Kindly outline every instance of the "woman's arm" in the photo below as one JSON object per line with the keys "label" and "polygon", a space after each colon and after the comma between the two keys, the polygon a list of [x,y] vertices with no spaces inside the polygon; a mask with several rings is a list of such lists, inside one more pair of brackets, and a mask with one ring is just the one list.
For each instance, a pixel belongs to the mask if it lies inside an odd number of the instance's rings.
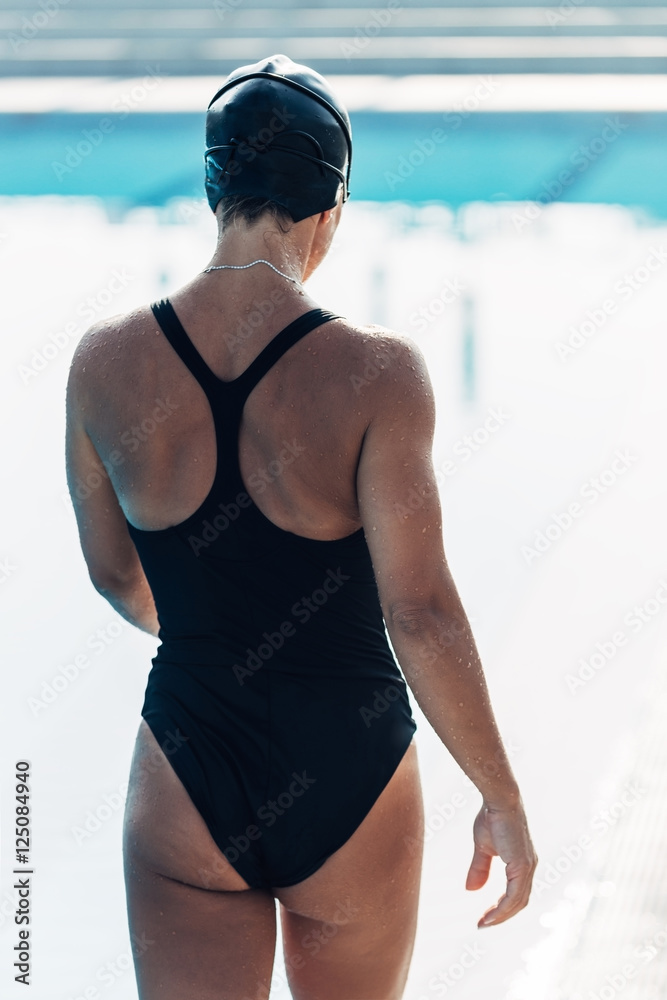
{"label": "woman's arm", "polygon": [[424,714],[443,743],[483,796],[482,808],[474,827],[475,853],[465,886],[478,889],[487,881],[492,855],[500,855],[507,865],[508,892],[488,914],[485,923],[499,923],[526,906],[537,860],[529,835],[520,794],[496,724],[482,668],[471,629],[446,561],[443,545],[441,511],[431,455],[435,417],[433,393],[423,357],[414,344],[397,339],[392,360],[371,387],[373,417],[365,436],[359,463],[357,486],[361,515],[373,563],[387,629],[405,677]]}
{"label": "woman's arm", "polygon": [[68,484],[77,522],[82,550],[93,585],[127,621],[154,636],[158,635],[159,624],[152,594],[126,524],[124,515],[108,475],[85,427],[81,362],[75,352],[67,387],[66,414],[66,463]]}

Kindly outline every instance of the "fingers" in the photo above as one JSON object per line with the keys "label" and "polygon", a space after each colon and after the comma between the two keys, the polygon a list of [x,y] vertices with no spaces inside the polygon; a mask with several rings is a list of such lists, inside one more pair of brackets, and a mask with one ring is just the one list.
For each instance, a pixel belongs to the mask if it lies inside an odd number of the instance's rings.
{"label": "fingers", "polygon": [[466,879],[465,888],[468,890],[475,890],[481,888],[487,881],[489,875],[491,863],[493,855],[486,852],[476,845],[473,857]]}
{"label": "fingers", "polygon": [[488,909],[477,924],[478,928],[495,925],[503,922],[512,917],[527,905],[529,899],[532,883],[532,878],[537,862],[536,859],[534,864],[523,866],[510,873],[510,865],[506,866],[507,874],[507,889],[505,893],[496,904]]}

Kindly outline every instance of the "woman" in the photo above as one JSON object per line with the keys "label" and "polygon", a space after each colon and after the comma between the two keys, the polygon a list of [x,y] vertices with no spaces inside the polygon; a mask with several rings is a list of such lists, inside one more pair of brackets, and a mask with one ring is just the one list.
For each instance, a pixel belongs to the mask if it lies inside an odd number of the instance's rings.
{"label": "woman", "polygon": [[[385,624],[408,684],[437,734],[483,795],[467,889],[483,886],[494,854],[507,863],[507,892],[478,925],[500,924],[526,905],[536,861],[519,792],[497,730],[471,631],[445,561],[431,452],[434,420],[433,396],[423,359],[413,343],[379,327],[360,327],[318,307],[302,287],[329,250],[347,196],[352,148],[349,117],[322,77],[280,55],[234,72],[212,101],[207,115],[206,189],[220,229],[211,264],[168,299],[101,323],[85,334],[74,356],[68,387],[68,476],[85,556],[94,585],[129,622],[162,639],[148,681],[133,763],[125,818],[124,851],[129,918],[141,1000],[257,1000],[268,996],[276,939],[275,902],[279,900],[289,986],[297,1000],[398,1000],[403,993],[414,943],[420,878],[423,813],[412,717],[405,682],[387,642]],[[141,437],[126,432],[150,418]],[[94,470],[98,488],[81,490]]]}

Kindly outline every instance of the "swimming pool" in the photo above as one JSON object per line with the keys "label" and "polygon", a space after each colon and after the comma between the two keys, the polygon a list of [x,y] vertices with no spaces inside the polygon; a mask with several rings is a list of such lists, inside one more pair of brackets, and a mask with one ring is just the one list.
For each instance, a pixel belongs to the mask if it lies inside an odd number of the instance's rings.
{"label": "swimming pool", "polygon": [[[456,208],[470,201],[598,202],[636,207],[657,219],[667,218],[667,143],[667,112],[491,112],[459,113],[451,111],[391,112],[359,111],[350,113],[355,141],[351,189],[353,200],[425,202],[442,201]],[[46,113],[0,113],[0,142],[4,151],[0,168],[0,195],[96,195],[132,206],[164,204],[174,197],[203,197],[203,113],[182,112],[154,113]]]}

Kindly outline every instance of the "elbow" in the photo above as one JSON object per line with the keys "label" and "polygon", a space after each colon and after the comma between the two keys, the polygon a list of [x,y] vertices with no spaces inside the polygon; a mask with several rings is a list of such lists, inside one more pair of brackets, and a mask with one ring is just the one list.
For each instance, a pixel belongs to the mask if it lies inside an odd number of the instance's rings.
{"label": "elbow", "polygon": [[395,630],[405,636],[416,638],[422,638],[433,629],[435,622],[435,617],[433,609],[427,606],[419,604],[408,604],[403,602],[389,606],[387,623],[389,630]]}
{"label": "elbow", "polygon": [[117,583],[113,581],[107,576],[98,575],[90,573],[89,575],[92,584],[98,594],[106,599],[108,599],[110,595],[115,595],[118,591]]}
{"label": "elbow", "polygon": [[133,590],[137,583],[136,574],[127,574],[123,575],[102,570],[89,569],[89,577],[96,591],[102,596],[108,599],[110,595],[121,595]]}
{"label": "elbow", "polygon": [[390,606],[387,622],[388,631],[395,636],[421,644],[425,644],[441,650],[445,650],[462,642],[468,642],[473,638],[469,623],[462,608],[452,611],[435,602],[428,604],[407,604],[403,603]]}

